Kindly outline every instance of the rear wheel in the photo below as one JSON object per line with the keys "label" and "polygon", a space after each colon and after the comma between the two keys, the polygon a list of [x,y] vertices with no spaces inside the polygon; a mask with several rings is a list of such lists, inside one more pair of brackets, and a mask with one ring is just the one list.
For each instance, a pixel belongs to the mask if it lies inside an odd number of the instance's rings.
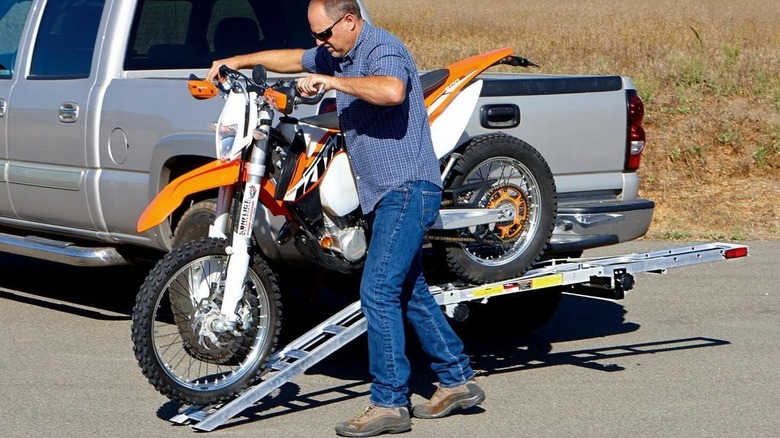
{"label": "rear wheel", "polygon": [[553,175],[543,157],[533,148],[522,140],[503,134],[475,137],[465,148],[462,157],[454,167],[446,187],[452,189],[492,181],[486,190],[475,189],[461,193],[458,198],[450,201],[455,208],[465,203],[485,208],[505,208],[514,211],[514,218],[508,221],[457,230],[456,234],[444,235],[431,234],[431,242],[444,251],[449,270],[465,280],[475,283],[484,283],[503,280],[519,276],[528,270],[540,257],[551,236],[556,218],[557,197]]}

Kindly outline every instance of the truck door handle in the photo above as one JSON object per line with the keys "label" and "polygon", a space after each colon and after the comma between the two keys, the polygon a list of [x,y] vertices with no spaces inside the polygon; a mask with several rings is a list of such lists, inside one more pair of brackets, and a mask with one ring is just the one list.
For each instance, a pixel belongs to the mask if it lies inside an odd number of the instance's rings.
{"label": "truck door handle", "polygon": [[2,98],[0,98],[0,118],[4,117],[6,113],[7,109],[7,100]]}
{"label": "truck door handle", "polygon": [[79,105],[74,102],[63,102],[59,109],[59,118],[60,122],[65,123],[73,123],[77,121],[79,113]]}
{"label": "truck door handle", "polygon": [[495,104],[493,105],[486,105],[482,107],[480,117],[482,126],[489,129],[513,128],[520,124],[520,111],[518,106],[513,104]]}

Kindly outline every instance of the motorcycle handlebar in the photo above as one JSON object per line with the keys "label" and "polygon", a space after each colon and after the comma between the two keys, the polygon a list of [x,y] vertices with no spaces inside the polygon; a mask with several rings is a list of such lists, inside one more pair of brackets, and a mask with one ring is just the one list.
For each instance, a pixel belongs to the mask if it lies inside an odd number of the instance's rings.
{"label": "motorcycle handlebar", "polygon": [[295,104],[316,105],[322,100],[324,95],[326,91],[324,86],[321,86],[316,94],[312,96],[307,97],[299,95],[296,88]]}
{"label": "motorcycle handlebar", "polygon": [[[229,92],[232,87],[233,83],[233,79],[231,77],[232,74],[237,74],[240,73],[230,68],[223,64],[219,68],[219,77],[214,79],[215,84],[224,92]],[[219,78],[225,79],[220,81]]]}
{"label": "motorcycle handlebar", "polygon": [[223,91],[228,92],[232,87],[234,81],[231,79],[242,77],[247,80],[248,85],[259,86],[261,94],[273,90],[280,94],[276,96],[277,99],[273,104],[286,110],[286,114],[296,106],[301,104],[308,105],[315,105],[320,103],[323,98],[326,91],[324,86],[320,87],[315,95],[311,96],[301,96],[297,88],[297,80],[286,83],[281,81],[274,85],[269,85],[265,82],[266,78],[265,69],[261,66],[255,66],[251,79],[247,77],[238,71],[234,70],[223,64],[219,68],[219,77],[226,79],[222,82],[217,84]]}

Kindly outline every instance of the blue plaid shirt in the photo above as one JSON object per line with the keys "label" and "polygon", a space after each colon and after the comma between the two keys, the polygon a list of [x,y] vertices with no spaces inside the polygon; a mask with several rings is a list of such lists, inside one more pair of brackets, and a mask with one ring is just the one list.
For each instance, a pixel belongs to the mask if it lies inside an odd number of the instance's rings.
{"label": "blue plaid shirt", "polygon": [[337,104],[341,128],[345,136],[347,149],[356,179],[362,211],[366,214],[372,211],[377,203],[385,194],[407,182],[425,180],[441,187],[439,162],[434,153],[426,109],[416,66],[408,50],[401,41],[387,31],[365,22],[354,47],[344,58],[335,58],[322,46],[307,50],[303,57],[303,66],[307,71],[336,76],[358,77],[363,76],[392,76],[400,78],[406,85],[407,97],[403,103],[395,106],[379,106],[368,103],[346,93],[337,92]]}

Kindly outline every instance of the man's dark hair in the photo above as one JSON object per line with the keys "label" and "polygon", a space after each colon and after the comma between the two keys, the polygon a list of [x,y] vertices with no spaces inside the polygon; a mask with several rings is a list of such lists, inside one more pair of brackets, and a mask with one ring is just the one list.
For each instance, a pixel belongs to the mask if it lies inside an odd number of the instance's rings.
{"label": "man's dark hair", "polygon": [[351,14],[359,19],[362,19],[362,17],[359,5],[356,0],[311,0],[310,6],[316,3],[322,4],[327,15],[335,20],[344,16],[347,14]]}

